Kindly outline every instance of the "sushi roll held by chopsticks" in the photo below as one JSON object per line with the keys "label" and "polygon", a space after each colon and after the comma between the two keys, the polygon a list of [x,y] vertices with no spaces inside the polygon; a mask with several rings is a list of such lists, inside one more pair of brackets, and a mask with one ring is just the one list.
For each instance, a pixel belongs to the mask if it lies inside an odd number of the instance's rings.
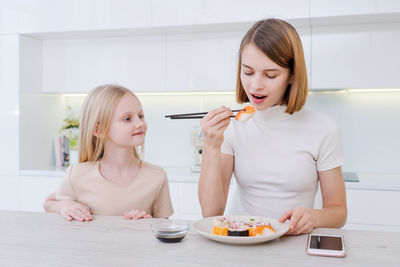
{"label": "sushi roll held by chopsticks", "polygon": [[249,105],[245,107],[240,111],[239,111],[235,117],[235,119],[242,122],[246,122],[248,120],[253,116],[254,116],[256,110],[254,106]]}
{"label": "sushi roll held by chopsticks", "polygon": [[[235,117],[235,119],[241,122],[244,122],[248,120],[254,115],[256,110],[254,106],[249,105],[239,110],[232,110],[232,112],[238,112],[235,116],[231,116],[231,117]],[[192,113],[180,114],[168,115],[164,116],[167,118],[174,119],[200,119],[204,117],[208,112],[201,112],[197,113]]]}

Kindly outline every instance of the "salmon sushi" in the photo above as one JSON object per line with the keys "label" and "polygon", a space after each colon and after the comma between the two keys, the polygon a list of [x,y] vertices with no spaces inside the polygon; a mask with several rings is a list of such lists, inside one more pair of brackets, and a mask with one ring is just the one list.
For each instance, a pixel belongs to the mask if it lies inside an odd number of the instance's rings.
{"label": "salmon sushi", "polygon": [[235,119],[239,121],[244,122],[248,120],[254,115],[256,110],[254,106],[249,105],[245,107],[240,111],[236,114]]}

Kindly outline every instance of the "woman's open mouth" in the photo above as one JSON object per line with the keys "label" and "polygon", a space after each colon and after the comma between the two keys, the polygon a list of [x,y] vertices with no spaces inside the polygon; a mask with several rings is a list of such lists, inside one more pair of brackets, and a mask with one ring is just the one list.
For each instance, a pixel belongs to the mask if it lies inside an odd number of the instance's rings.
{"label": "woman's open mouth", "polygon": [[252,102],[256,103],[254,104],[259,104],[263,102],[264,102],[264,101],[267,97],[268,96],[257,94],[250,94],[252,98]]}

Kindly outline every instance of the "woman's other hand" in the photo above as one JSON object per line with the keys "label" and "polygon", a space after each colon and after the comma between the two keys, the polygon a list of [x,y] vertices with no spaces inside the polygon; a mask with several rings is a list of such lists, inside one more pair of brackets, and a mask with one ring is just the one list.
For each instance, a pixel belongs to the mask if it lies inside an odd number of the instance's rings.
{"label": "woman's other hand", "polygon": [[283,223],[287,220],[289,219],[289,231],[285,234],[288,235],[295,235],[306,234],[311,233],[314,227],[310,210],[300,207],[301,208],[292,209],[288,210],[282,214],[279,220],[279,222]]}
{"label": "woman's other hand", "polygon": [[89,221],[93,220],[93,216],[92,215],[89,207],[84,204],[71,200],[60,200],[59,203],[59,213],[60,213],[62,217],[69,221],[75,220],[83,222],[85,221]]}
{"label": "woman's other hand", "polygon": [[223,140],[223,134],[230,122],[230,117],[234,113],[228,108],[223,106],[209,112],[208,114],[201,119],[200,123],[204,136],[204,146],[221,147]]}
{"label": "woman's other hand", "polygon": [[152,218],[152,216],[148,214],[144,211],[136,210],[132,210],[124,213],[124,218],[129,220],[132,219],[141,219]]}

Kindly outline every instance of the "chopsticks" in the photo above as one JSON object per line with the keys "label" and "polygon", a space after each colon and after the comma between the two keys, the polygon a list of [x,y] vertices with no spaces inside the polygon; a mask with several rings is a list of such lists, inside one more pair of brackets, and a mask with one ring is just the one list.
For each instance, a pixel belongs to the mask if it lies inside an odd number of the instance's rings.
{"label": "chopsticks", "polygon": [[[165,118],[176,119],[200,119],[204,117],[208,112],[199,112],[197,113],[189,113],[179,114],[165,115]],[[233,112],[237,112],[241,111],[240,109],[238,110],[230,110]],[[229,116],[231,117],[235,117],[234,114],[233,116]]]}

